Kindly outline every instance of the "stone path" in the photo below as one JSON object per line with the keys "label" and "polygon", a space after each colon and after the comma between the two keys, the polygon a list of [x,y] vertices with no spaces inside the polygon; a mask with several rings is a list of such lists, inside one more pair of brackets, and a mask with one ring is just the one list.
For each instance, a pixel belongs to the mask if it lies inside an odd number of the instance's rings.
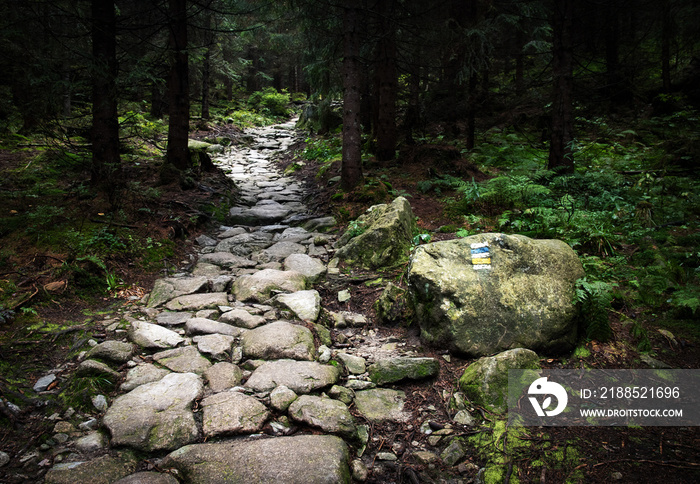
{"label": "stone path", "polygon": [[[157,281],[142,309],[121,321],[105,321],[106,330],[114,338],[96,345],[85,356],[78,369],[88,376],[105,375],[121,378],[120,394],[113,399],[95,398],[104,414],[78,430],[67,414],[57,416],[56,433],[68,435],[67,451],[55,458],[44,482],[195,483],[240,482],[310,483],[366,481],[374,466],[397,459],[410,443],[388,442],[374,455],[365,454],[372,425],[425,419],[426,409],[406,409],[406,393],[395,387],[395,383],[434,376],[439,370],[438,360],[423,358],[403,342],[380,338],[363,315],[346,312],[337,314],[324,310],[314,284],[324,279],[336,237],[325,232],[336,224],[332,217],[312,215],[304,204],[301,185],[280,173],[270,158],[296,140],[292,122],[251,131],[254,141],[249,148],[234,147],[215,160],[241,188],[241,205],[231,208],[226,225],[197,239],[201,256],[191,272],[175,274]],[[426,449],[414,441],[416,457]]]}

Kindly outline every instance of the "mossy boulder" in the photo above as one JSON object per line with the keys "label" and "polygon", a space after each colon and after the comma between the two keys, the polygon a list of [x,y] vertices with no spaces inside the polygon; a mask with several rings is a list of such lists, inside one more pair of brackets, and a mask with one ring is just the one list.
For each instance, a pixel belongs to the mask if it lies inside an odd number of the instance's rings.
{"label": "mossy boulder", "polygon": [[539,356],[533,351],[521,348],[503,352],[491,357],[483,357],[469,365],[459,380],[459,386],[472,403],[485,407],[494,412],[502,413],[507,410],[508,392],[508,369],[539,369]]}
{"label": "mossy boulder", "polygon": [[558,240],[535,240],[524,236],[492,233],[423,245],[417,248],[411,260],[408,276],[408,286],[422,337],[427,342],[471,357],[487,355],[514,348],[522,347],[545,353],[561,353],[573,349],[577,338],[578,310],[573,301],[576,280],[584,275],[582,265],[575,253],[566,243]]}
{"label": "mossy boulder", "polygon": [[353,223],[353,227],[345,232],[336,244],[336,258],[349,264],[372,269],[394,266],[406,260],[411,249],[413,233],[416,226],[415,219],[409,203],[404,197],[398,197],[390,204],[384,204],[372,206]]}
{"label": "mossy boulder", "polygon": [[396,382],[407,379],[416,380],[432,377],[438,374],[439,370],[439,363],[437,359],[426,357],[395,357],[380,360],[369,366],[369,376],[372,381],[379,385]]}
{"label": "mossy boulder", "polygon": [[408,294],[406,290],[397,286],[390,282],[385,288],[381,295],[375,302],[373,306],[377,319],[380,323],[387,324],[398,323],[408,321],[412,314],[412,308],[409,302]]}

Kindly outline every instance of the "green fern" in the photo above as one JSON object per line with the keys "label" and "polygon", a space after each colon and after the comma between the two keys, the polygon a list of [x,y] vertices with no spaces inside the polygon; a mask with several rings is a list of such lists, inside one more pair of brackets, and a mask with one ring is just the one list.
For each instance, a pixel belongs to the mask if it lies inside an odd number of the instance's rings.
{"label": "green fern", "polygon": [[592,340],[597,340],[603,342],[608,341],[612,336],[612,329],[609,322],[608,313],[610,309],[613,298],[612,290],[618,284],[601,281],[590,281],[585,277],[580,279],[576,282],[575,297],[575,302],[580,303],[581,313],[584,318],[583,323],[583,328],[587,339]]}

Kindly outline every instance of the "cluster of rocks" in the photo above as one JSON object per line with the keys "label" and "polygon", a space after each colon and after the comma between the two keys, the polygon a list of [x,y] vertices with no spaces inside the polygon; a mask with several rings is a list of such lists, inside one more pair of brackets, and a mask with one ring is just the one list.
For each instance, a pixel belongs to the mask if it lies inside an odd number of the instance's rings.
{"label": "cluster of rocks", "polygon": [[[436,376],[440,367],[437,360],[413,353],[403,342],[385,340],[369,327],[366,316],[347,311],[333,313],[321,308],[321,297],[312,285],[324,277],[333,249],[334,237],[322,232],[335,222],[330,218],[307,215],[300,187],[273,168],[267,151],[287,147],[265,138],[242,156],[236,151],[218,161],[240,187],[244,204],[232,208],[226,225],[216,233],[198,237],[201,255],[192,270],[157,280],[140,312],[111,328],[116,339],[97,344],[85,354],[80,365],[86,378],[98,376],[120,381],[119,394],[110,401],[100,396],[101,421],[93,423],[94,430],[74,428],[66,415],[59,425],[70,426],[68,446],[75,452],[55,461],[46,474],[46,483],[81,482],[175,482],[173,475],[185,482],[345,482],[366,479],[368,468],[361,460],[373,422],[407,422],[413,415],[404,408],[406,393],[386,385]],[[134,452],[146,452],[155,457],[157,467],[170,473],[144,472]],[[270,134],[276,140],[291,139],[283,127]],[[361,338],[367,346],[354,345]],[[381,458],[392,459],[388,451]]]}
{"label": "cluster of rocks", "polygon": [[[576,339],[576,312],[571,297],[575,280],[583,274],[580,263],[569,247],[557,241],[534,241],[525,237],[490,234],[414,247],[415,219],[405,198],[369,209],[355,224],[362,229],[338,239],[327,232],[336,221],[308,213],[299,184],[278,172],[271,157],[294,142],[292,123],[253,131],[250,147],[219,152],[217,162],[240,188],[240,204],[231,208],[224,227],[198,238],[199,258],[191,270],[159,279],[138,310],[103,324],[111,338],[85,352],[74,374],[84,378],[105,378],[120,383],[118,396],[111,399],[96,394],[93,401],[101,419],[84,417],[77,428],[75,412],[56,415],[54,458],[43,460],[47,483],[98,482],[166,482],[363,482],[371,471],[400,459],[429,467],[459,464],[462,474],[476,474],[458,429],[475,425],[474,406],[504,412],[508,368],[538,368],[538,351],[566,351]],[[321,296],[315,287],[329,275],[340,281],[339,260],[372,269],[409,262],[407,290],[389,284],[375,305],[378,322],[396,323],[410,317],[419,325],[422,339],[457,355],[482,358],[471,364],[458,381],[458,392],[445,390],[439,395],[449,411],[417,403],[422,398],[401,391],[402,384],[435,377],[450,355],[443,351],[443,360],[422,356],[419,346],[379,334],[364,315],[347,311],[331,312],[322,306]],[[380,442],[369,457],[364,452],[379,439],[371,430],[386,425],[407,429],[418,438]],[[51,374],[37,382],[36,391],[48,390],[57,376]],[[347,288],[338,293],[339,302],[352,297]],[[433,416],[447,413],[439,425]]]}

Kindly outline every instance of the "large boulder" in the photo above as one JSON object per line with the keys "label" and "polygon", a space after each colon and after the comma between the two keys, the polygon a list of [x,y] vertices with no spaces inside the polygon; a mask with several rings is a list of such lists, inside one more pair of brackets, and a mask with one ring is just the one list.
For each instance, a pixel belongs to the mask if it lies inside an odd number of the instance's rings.
{"label": "large boulder", "polygon": [[573,348],[577,335],[577,309],[573,301],[576,280],[584,275],[581,263],[572,249],[560,240],[534,240],[521,235],[481,234],[462,239],[438,242],[420,246],[412,257],[408,277],[409,288],[423,338],[430,343],[443,346],[467,356],[483,356],[509,349],[521,347],[547,353],[559,353]]}
{"label": "large boulder", "polygon": [[234,283],[232,287],[232,291],[237,301],[252,301],[262,303],[269,299],[273,292],[294,292],[306,289],[306,278],[301,274],[294,271],[283,271],[272,269],[264,269],[253,274],[240,276]]}
{"label": "large boulder", "polygon": [[336,258],[347,263],[373,269],[395,265],[405,260],[411,248],[413,234],[415,227],[415,219],[409,203],[404,197],[398,197],[390,204],[375,205],[371,207],[353,223],[355,229],[346,231],[336,244]]}

